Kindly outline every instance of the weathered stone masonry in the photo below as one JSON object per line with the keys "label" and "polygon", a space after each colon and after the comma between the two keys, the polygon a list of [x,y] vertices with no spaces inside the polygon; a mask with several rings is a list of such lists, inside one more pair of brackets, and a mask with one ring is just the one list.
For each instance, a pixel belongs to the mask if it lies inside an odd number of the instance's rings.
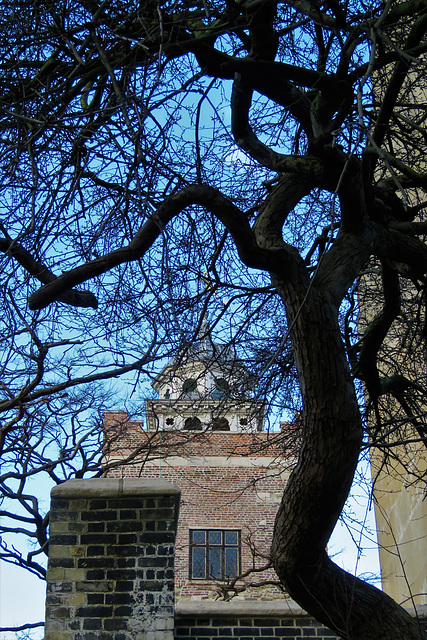
{"label": "weathered stone masonry", "polygon": [[175,640],[272,640],[276,639],[289,640],[339,640],[336,634],[312,618],[292,601],[283,599],[282,601],[268,602],[249,602],[234,600],[227,602],[201,602],[198,607],[193,603],[177,603],[175,610]]}
{"label": "weathered stone masonry", "polygon": [[256,616],[228,618],[202,618],[198,616],[178,618],[176,621],[175,640],[272,640],[276,639],[289,640],[340,640],[332,631],[308,616],[293,616],[290,611],[287,617],[260,617]]}
{"label": "weathered stone masonry", "polygon": [[49,558],[47,580],[46,627],[44,640],[172,640],[174,624],[174,548],[180,491],[168,482],[126,478],[128,479],[111,479],[72,480],[52,489]]}

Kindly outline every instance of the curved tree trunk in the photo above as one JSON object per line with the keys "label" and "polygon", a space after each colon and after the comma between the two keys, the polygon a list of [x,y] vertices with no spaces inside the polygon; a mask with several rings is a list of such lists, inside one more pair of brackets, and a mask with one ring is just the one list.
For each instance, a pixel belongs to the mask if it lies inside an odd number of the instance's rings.
{"label": "curved tree trunk", "polygon": [[363,436],[359,409],[338,325],[337,309],[327,296],[301,276],[299,283],[280,282],[278,288],[287,310],[303,400],[303,444],[298,463],[289,480],[277,516],[271,553],[276,572],[291,597],[314,617],[348,640],[420,640],[425,637],[417,622],[387,595],[342,570],[329,559],[325,551],[327,543],[347,498],[357,464]]}

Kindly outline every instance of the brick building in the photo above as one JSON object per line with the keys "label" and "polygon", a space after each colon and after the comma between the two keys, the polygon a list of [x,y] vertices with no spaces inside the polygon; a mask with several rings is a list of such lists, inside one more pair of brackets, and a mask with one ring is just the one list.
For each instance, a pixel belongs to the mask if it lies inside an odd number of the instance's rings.
{"label": "brick building", "polygon": [[181,494],[175,561],[175,595],[177,601],[199,600],[232,594],[243,600],[269,600],[283,597],[272,570],[258,571],[267,564],[275,515],[293,459],[290,454],[284,456],[284,450],[292,451],[291,424],[279,434],[265,431],[265,406],[253,397],[256,381],[232,350],[212,343],[207,337],[179,354],[165,366],[152,385],[158,397],[146,400],[145,421],[130,420],[124,411],[110,411],[105,413],[106,459],[109,477],[162,478],[179,487]]}

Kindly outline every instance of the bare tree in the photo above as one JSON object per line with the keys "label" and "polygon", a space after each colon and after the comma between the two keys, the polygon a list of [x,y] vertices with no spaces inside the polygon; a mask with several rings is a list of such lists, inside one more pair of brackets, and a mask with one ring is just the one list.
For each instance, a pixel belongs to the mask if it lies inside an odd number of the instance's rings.
{"label": "bare tree", "polygon": [[[153,375],[155,364],[195,338],[208,311],[212,334],[226,335],[259,375],[272,403],[301,411],[302,447],[277,516],[271,558],[283,587],[302,607],[344,637],[353,640],[423,638],[419,625],[385,594],[340,569],[326,556],[325,547],[347,497],[364,440],[358,381],[364,381],[375,416],[372,441],[390,446],[413,436],[425,443],[425,384],[414,361],[424,362],[426,249],[424,217],[426,110],[424,102],[427,1],[366,3],[362,1],[258,0],[128,2],[77,0],[32,3],[3,1],[1,9],[1,183],[4,326],[2,447],[19,448],[16,438],[26,437],[26,414],[36,416],[41,402],[55,402],[72,387],[135,372]],[[356,283],[360,283],[360,303],[372,309],[359,340],[355,326]],[[381,407],[390,400],[391,419],[397,415],[398,430],[382,418]],[[398,358],[395,337],[404,345],[409,357]]]}

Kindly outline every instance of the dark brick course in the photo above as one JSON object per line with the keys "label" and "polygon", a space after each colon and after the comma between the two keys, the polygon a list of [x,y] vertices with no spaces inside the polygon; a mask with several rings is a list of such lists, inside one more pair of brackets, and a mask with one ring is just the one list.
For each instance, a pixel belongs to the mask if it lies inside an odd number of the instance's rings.
{"label": "dark brick course", "polygon": [[318,622],[307,616],[265,617],[249,617],[233,618],[226,615],[219,617],[201,617],[179,615],[175,623],[175,640],[214,640],[235,638],[239,640],[270,640],[277,638],[292,640],[340,640],[332,631],[322,626]]}
{"label": "dark brick course", "polygon": [[85,511],[81,512],[81,521],[112,521],[117,520],[117,512],[112,510],[106,510],[104,511]]}

